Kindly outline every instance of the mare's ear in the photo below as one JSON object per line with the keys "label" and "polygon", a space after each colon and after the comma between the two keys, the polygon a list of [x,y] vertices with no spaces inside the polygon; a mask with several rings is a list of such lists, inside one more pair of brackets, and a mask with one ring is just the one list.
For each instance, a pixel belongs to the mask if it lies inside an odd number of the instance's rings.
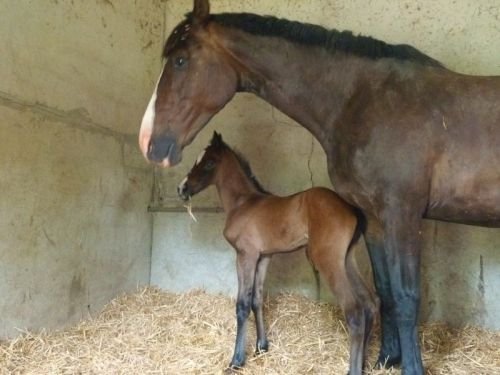
{"label": "mare's ear", "polygon": [[204,24],[207,19],[208,19],[210,10],[209,0],[194,0],[194,5],[192,14],[193,18],[193,23],[196,24]]}

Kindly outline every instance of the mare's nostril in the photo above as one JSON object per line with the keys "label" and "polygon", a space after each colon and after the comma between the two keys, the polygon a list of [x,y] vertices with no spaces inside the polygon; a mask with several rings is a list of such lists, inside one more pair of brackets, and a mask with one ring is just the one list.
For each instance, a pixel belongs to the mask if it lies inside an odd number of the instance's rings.
{"label": "mare's nostril", "polygon": [[176,154],[176,142],[174,138],[167,136],[158,136],[152,138],[148,146],[148,150],[147,155],[149,160],[159,163],[172,156],[171,154]]}

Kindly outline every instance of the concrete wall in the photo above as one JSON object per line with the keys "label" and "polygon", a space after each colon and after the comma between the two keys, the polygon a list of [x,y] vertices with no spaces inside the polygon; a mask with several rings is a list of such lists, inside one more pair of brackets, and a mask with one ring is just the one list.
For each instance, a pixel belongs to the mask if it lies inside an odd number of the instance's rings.
{"label": "concrete wall", "polygon": [[[500,74],[500,8],[497,0],[418,1],[314,0],[251,0],[245,1],[211,0],[213,12],[243,11],[275,15],[369,35],[389,42],[412,44],[457,71],[473,74]],[[307,132],[288,118],[253,96],[241,93],[207,127],[185,151],[183,163],[174,169],[155,172],[153,210],[177,210],[181,205],[176,196],[175,187],[193,163],[197,155],[207,144],[214,129],[220,131],[229,144],[234,145],[247,156],[256,175],[265,187],[278,194],[287,194],[315,185],[330,186],[323,151]],[[500,234],[499,230],[427,221],[425,228],[426,237],[423,264],[423,288],[422,319],[427,320],[445,320],[455,324],[470,323],[500,328]],[[157,213],[154,217],[152,267],[151,281],[169,290],[181,291],[196,288],[235,295],[236,287],[233,250],[222,239],[224,216],[219,213],[199,213],[197,223],[191,222],[186,213]],[[274,258],[269,272],[268,287],[271,291],[289,289],[315,297],[314,279],[309,266],[302,254]],[[171,30],[192,7],[192,0],[171,0],[166,2],[166,31]],[[213,188],[194,198],[194,207],[219,207]],[[361,245],[357,250],[366,269],[366,251]]]}
{"label": "concrete wall", "polygon": [[2,1],[0,8],[0,179],[0,337],[13,336],[21,329],[53,328],[69,323],[97,310],[118,293],[149,282],[152,218],[146,210],[151,190],[151,169],[140,156],[136,139],[137,129],[151,86],[161,62],[159,58],[163,33],[164,4],[160,1],[142,2],[138,5],[133,1]]}

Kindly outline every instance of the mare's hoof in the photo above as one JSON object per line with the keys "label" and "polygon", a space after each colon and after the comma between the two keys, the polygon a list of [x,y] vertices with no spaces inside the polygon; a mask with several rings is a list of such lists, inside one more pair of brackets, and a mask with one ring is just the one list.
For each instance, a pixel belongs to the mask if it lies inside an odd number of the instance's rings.
{"label": "mare's hoof", "polygon": [[377,368],[382,368],[398,367],[401,363],[401,357],[399,356],[395,357],[387,356],[380,354],[375,366]]}

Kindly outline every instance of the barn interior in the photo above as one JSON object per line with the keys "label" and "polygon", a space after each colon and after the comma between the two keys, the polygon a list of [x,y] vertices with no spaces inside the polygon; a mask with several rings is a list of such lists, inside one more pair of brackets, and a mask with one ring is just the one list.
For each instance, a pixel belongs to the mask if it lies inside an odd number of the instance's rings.
{"label": "barn interior", "polygon": [[[152,285],[176,293],[200,288],[210,293],[235,296],[237,286],[233,250],[222,237],[224,214],[213,188],[195,197],[192,203],[197,222],[192,221],[175,189],[216,130],[247,157],[258,180],[273,193],[286,195],[314,186],[330,186],[323,149],[307,131],[265,102],[249,94],[239,94],[206,127],[184,153],[181,165],[165,170],[147,164],[137,146],[138,129],[162,65],[161,52],[165,37],[192,7],[192,0],[154,0],[147,2],[103,0],[72,2],[36,1],[0,2],[0,43],[2,47],[0,70],[0,187],[0,339],[17,337],[21,331],[67,327],[98,311],[119,293],[135,291],[138,286]],[[275,15],[371,36],[392,43],[409,43],[457,72],[492,76],[500,74],[500,9],[496,0],[435,2],[423,0],[395,2],[386,0],[249,1],[211,0],[212,12],[250,12]],[[500,239],[499,230],[426,220],[422,275],[421,321],[441,321],[457,326],[469,324],[496,330],[500,329]],[[314,299],[317,293],[313,272],[303,253],[274,257],[266,283],[268,292],[292,291]],[[369,268],[363,244],[356,249],[369,281]],[[322,300],[334,301],[325,286],[320,288]]]}

